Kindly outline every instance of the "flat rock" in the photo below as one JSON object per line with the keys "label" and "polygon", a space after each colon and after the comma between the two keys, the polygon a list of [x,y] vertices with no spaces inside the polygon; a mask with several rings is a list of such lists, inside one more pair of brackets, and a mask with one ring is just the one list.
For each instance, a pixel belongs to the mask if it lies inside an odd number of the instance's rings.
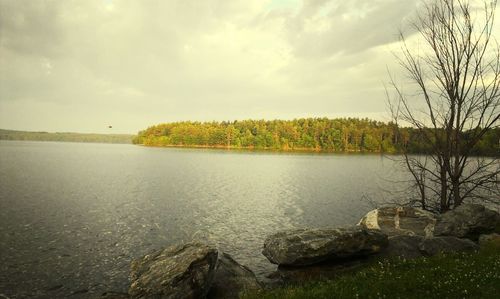
{"label": "flat rock", "polygon": [[424,241],[424,237],[419,236],[398,235],[400,236],[393,236],[389,237],[389,243],[387,247],[381,254],[382,257],[400,257],[409,259],[410,258],[415,258],[423,256],[418,246]]}
{"label": "flat rock", "polygon": [[369,212],[359,221],[358,225],[370,229],[375,229],[380,230],[389,236],[404,235],[432,236],[432,232],[436,221],[436,215],[430,212],[421,209],[410,207],[382,207]]}
{"label": "flat rock", "polygon": [[215,247],[199,243],[188,243],[167,248],[145,256],[132,262],[131,267],[130,279],[131,283],[128,293],[133,298],[153,298],[157,299],[172,298],[205,298],[214,279],[216,266],[218,258],[218,251]]}
{"label": "flat rock", "polygon": [[264,247],[262,252],[272,263],[280,265],[302,266],[314,264],[333,259],[340,260],[358,256],[364,256],[380,252],[388,244],[387,235],[377,230],[372,230],[357,226],[346,228],[322,229],[299,229],[287,230],[276,233],[267,237],[264,243]]}
{"label": "flat rock", "polygon": [[239,298],[240,294],[246,291],[253,291],[261,289],[261,285],[257,280],[254,274],[251,270],[235,261],[230,255],[223,253],[219,258],[214,281],[207,298],[216,299],[226,299]]}
{"label": "flat rock", "polygon": [[428,256],[432,256],[441,253],[454,252],[471,251],[478,250],[479,246],[471,240],[467,239],[461,239],[456,237],[450,236],[444,236],[442,237],[436,237],[422,240],[424,241],[419,244],[419,249],[424,255]]}
{"label": "flat rock", "polygon": [[495,211],[488,209],[481,205],[477,204],[462,204],[454,209],[442,214],[435,225],[434,232],[434,236],[453,236],[461,238],[467,238],[473,240],[477,240],[481,234],[487,234],[493,232],[500,223],[500,215]]}

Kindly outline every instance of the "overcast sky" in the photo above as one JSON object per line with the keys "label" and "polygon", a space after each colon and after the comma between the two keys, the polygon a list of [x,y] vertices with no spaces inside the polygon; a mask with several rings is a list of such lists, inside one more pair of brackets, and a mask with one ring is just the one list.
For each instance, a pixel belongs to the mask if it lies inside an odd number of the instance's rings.
{"label": "overcast sky", "polygon": [[387,70],[395,67],[392,53],[399,31],[414,15],[418,0],[210,0],[120,1],[116,0],[38,1],[0,0],[0,128],[24,130],[133,133],[157,123],[185,120],[290,119],[301,117],[367,117],[382,120],[387,119],[384,85],[388,78]]}

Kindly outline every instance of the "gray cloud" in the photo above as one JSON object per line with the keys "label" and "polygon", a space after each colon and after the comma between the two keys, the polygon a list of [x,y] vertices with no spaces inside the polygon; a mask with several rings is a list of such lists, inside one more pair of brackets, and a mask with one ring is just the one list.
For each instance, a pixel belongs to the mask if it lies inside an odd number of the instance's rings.
{"label": "gray cloud", "polygon": [[18,53],[22,55],[40,55],[50,57],[60,55],[62,50],[59,46],[64,37],[64,29],[59,17],[60,13],[59,5],[55,2],[45,1],[14,1],[2,0],[0,3],[1,7],[0,14],[0,43],[2,47]]}
{"label": "gray cloud", "polygon": [[287,118],[307,116],[375,116],[384,112],[384,94],[382,88],[386,65],[392,63],[392,56],[385,47],[396,40],[398,29],[414,12],[417,0],[326,0],[297,2],[291,5],[279,0],[236,1],[196,0],[161,1],[103,0],[73,1],[0,1],[0,128],[61,131],[106,131],[106,125],[111,121],[118,132],[134,132],[154,123],[187,119],[200,120],[223,120],[239,118]]}
{"label": "gray cloud", "polygon": [[[339,53],[346,54],[353,54],[370,49],[377,46],[392,42],[397,41],[399,28],[403,26],[405,21],[411,18],[416,9],[417,1],[413,0],[368,0],[330,1],[324,0],[320,1],[311,1],[304,5],[300,13],[288,20],[288,27],[290,39],[295,48],[297,55],[301,56],[321,58],[333,56]],[[313,27],[316,22],[317,28]]]}

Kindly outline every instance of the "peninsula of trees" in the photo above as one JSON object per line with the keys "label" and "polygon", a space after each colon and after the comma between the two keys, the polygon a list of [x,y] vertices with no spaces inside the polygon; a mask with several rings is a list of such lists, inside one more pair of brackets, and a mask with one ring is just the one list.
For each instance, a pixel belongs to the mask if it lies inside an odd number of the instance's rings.
{"label": "peninsula of trees", "polygon": [[[349,118],[332,119],[324,118],[303,118],[291,120],[249,120],[226,122],[194,122],[190,121],[158,124],[140,132],[137,137],[133,139],[133,143],[149,146],[196,147],[242,149],[266,149],[288,151],[360,152],[375,153],[399,153],[404,149],[411,153],[427,153],[431,150],[421,137],[419,132],[411,128],[399,128],[393,123],[386,123],[367,119]],[[499,156],[500,129],[496,128],[484,136],[476,150],[475,155]],[[461,132],[466,136],[468,132]]]}

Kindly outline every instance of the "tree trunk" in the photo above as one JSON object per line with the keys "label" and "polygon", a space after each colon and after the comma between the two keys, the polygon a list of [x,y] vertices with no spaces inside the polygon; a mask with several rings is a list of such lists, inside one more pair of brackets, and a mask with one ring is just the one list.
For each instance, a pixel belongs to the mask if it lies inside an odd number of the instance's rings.
{"label": "tree trunk", "polygon": [[440,196],[440,212],[443,213],[449,210],[449,205],[447,193],[447,172],[445,168],[446,167],[440,166],[440,181],[441,185]]}

